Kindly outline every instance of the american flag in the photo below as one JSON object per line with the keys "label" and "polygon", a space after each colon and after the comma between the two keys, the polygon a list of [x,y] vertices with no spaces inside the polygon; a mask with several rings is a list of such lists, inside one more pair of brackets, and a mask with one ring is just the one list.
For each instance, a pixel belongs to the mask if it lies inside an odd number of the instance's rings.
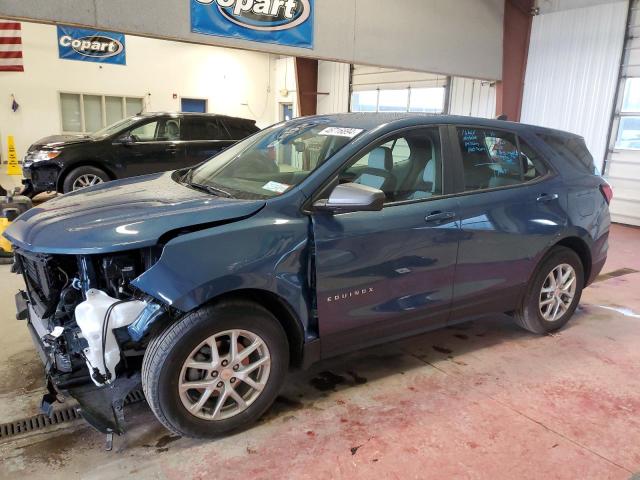
{"label": "american flag", "polygon": [[24,72],[21,33],[21,24],[18,22],[13,22],[4,20],[0,20],[0,72]]}

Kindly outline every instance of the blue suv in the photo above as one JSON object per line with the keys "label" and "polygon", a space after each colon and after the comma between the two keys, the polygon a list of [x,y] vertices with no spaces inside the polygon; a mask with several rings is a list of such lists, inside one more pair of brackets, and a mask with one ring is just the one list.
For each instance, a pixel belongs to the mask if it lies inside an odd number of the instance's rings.
{"label": "blue suv", "polygon": [[260,417],[274,401],[290,367],[303,367],[321,359],[490,314],[506,312],[523,328],[541,335],[561,328],[573,315],[584,287],[592,282],[606,262],[611,187],[599,176],[582,138],[568,133],[509,122],[447,116],[371,114],[343,114],[298,119],[263,130],[194,168],[121,180],[62,196],[21,215],[5,233],[15,248],[15,270],[23,275],[27,290],[16,295],[18,318],[25,320],[46,366],[49,390],[42,404],[49,410],[60,396],[71,395],[79,401],[84,417],[101,432],[124,432],[123,402],[129,392],[141,386],[153,412],[169,430],[185,436],[212,437],[240,428]]}

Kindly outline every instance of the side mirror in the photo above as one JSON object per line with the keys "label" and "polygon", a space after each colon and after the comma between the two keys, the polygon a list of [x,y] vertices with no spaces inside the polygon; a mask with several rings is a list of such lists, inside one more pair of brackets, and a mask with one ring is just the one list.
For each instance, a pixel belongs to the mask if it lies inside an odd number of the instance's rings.
{"label": "side mirror", "polygon": [[368,186],[352,183],[345,183],[347,184],[338,185],[331,193],[328,200],[320,200],[314,203],[314,209],[320,211],[328,211],[334,213],[345,213],[363,211],[378,211],[382,210],[386,197],[383,191]]}

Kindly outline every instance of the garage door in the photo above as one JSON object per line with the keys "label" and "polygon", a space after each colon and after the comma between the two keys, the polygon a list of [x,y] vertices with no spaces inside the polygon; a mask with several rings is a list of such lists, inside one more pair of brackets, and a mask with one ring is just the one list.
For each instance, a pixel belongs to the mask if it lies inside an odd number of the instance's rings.
{"label": "garage door", "polygon": [[627,38],[623,58],[622,73],[618,89],[615,114],[612,128],[610,146],[605,167],[605,173],[614,190],[614,199],[611,205],[612,220],[616,222],[640,226],[640,4],[639,0],[634,0],[631,7],[628,25]]}
{"label": "garage door", "polygon": [[496,93],[495,82],[459,77],[448,77],[443,75],[384,68],[355,65],[352,70],[350,87],[352,92],[351,99],[351,111],[406,112],[447,113],[458,115],[492,118],[496,115]]}
{"label": "garage door", "polygon": [[351,83],[352,94],[351,99],[351,111],[380,112],[414,112],[443,113],[446,109],[446,90],[448,77],[441,75],[384,68],[355,65],[352,72]]}

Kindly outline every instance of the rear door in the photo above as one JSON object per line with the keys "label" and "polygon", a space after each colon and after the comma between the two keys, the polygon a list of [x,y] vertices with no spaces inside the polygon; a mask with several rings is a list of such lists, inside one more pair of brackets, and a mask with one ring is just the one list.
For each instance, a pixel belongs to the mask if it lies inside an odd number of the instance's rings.
{"label": "rear door", "polygon": [[561,180],[529,145],[515,134],[509,131],[475,127],[452,127],[451,135],[458,150],[458,169],[459,213],[462,233],[454,286],[454,297],[451,321],[497,311],[507,312],[516,308],[531,273],[541,254],[565,226],[567,220],[563,205]]}
{"label": "rear door", "polygon": [[190,167],[216,155],[234,143],[229,133],[219,118],[210,116],[186,116],[183,120],[183,138],[185,141],[186,156],[185,165]]}
{"label": "rear door", "polygon": [[341,214],[312,213],[315,256],[317,307],[324,355],[329,355],[436,327],[445,324],[449,315],[458,243],[459,228],[456,219],[456,198],[445,195],[452,190],[447,180],[451,174],[448,150],[440,135],[447,130],[435,127],[406,130],[380,142],[352,160],[342,169],[336,182],[355,182],[383,190],[388,198],[382,211]]}
{"label": "rear door", "polygon": [[185,150],[184,143],[181,139],[181,119],[177,117],[157,117],[146,121],[120,136],[113,144],[115,158],[123,166],[126,177],[141,175],[178,169],[185,165]]}

